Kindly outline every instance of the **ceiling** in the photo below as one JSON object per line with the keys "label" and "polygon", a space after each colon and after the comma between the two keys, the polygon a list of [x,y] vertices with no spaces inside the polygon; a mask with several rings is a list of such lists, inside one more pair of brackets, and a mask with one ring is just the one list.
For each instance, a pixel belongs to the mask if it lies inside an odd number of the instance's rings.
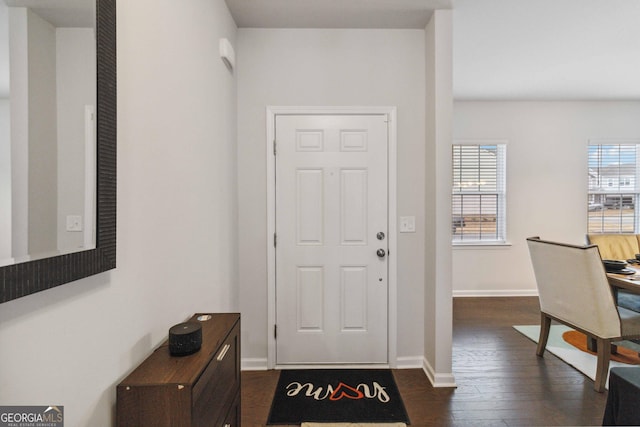
{"label": "ceiling", "polygon": [[443,8],[451,8],[452,0],[225,0],[238,27],[261,28],[417,28],[424,29],[430,18],[434,9]]}
{"label": "ceiling", "polygon": [[[226,0],[238,27],[271,28],[410,28],[423,29],[436,9],[453,7],[453,89],[455,99],[482,100],[640,100],[640,0]],[[71,18],[70,9],[79,7],[86,22],[86,0],[56,0],[57,8],[48,12],[66,19]],[[53,0],[5,0],[11,4],[27,5],[38,8],[53,4]],[[0,66],[0,92],[9,75]],[[0,0],[0,19],[3,4]]]}
{"label": "ceiling", "polygon": [[454,47],[454,96],[458,99],[490,99],[631,100],[640,100],[640,0],[456,0],[453,37]]}
{"label": "ceiling", "polygon": [[83,27],[90,28],[94,26],[95,4],[94,0],[0,0],[0,99],[9,97],[9,11],[8,7],[24,7],[29,8],[39,16],[50,23],[55,27]]}
{"label": "ceiling", "polygon": [[490,100],[640,100],[640,0],[226,0],[238,27],[268,28],[424,28],[435,8],[453,8],[453,69],[454,95],[455,99]]}
{"label": "ceiling", "polygon": [[55,27],[92,27],[94,22],[94,0],[4,0],[9,7],[27,7],[44,19],[49,22]]}

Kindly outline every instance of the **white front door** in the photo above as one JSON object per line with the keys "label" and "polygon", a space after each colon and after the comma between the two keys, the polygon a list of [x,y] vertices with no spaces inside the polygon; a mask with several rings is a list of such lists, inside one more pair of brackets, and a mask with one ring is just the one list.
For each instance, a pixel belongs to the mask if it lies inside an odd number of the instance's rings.
{"label": "white front door", "polygon": [[275,126],[276,148],[276,324],[277,328],[276,364],[317,364],[388,363],[388,357],[388,183],[388,120],[386,114],[362,115],[276,115]]}

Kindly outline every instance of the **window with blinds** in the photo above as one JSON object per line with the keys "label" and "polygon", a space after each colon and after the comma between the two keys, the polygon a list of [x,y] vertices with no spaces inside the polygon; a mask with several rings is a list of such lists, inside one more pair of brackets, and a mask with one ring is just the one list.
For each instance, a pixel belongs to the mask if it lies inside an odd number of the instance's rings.
{"label": "window with blinds", "polygon": [[506,143],[469,143],[461,144],[455,143],[452,150],[452,169],[453,175],[452,198],[452,243],[483,243],[487,242],[502,243],[506,242]]}
{"label": "window with blinds", "polygon": [[601,141],[590,141],[588,157],[588,233],[638,233],[638,210],[636,209],[639,191],[638,187],[639,161],[638,155],[640,146],[640,141],[613,142]]}

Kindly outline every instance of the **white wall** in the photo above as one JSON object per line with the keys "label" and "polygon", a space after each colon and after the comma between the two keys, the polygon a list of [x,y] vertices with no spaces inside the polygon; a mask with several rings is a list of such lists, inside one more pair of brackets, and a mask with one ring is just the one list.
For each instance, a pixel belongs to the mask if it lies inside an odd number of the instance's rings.
{"label": "white wall", "polygon": [[27,9],[28,51],[28,90],[27,94],[28,110],[28,242],[29,254],[51,253],[57,250],[57,156],[56,89],[56,53],[55,28],[30,9]]}
{"label": "white wall", "polygon": [[[58,161],[58,193],[57,230],[58,250],[63,251],[76,250],[84,245],[84,233],[66,231],[66,215],[84,215],[85,197],[85,105],[93,106],[95,111],[96,99],[96,84],[95,37],[93,28],[57,28],[56,34],[57,121]],[[89,225],[85,217],[82,225]]]}
{"label": "white wall", "polygon": [[22,7],[13,7],[9,9],[10,55],[10,115],[12,182],[12,257],[23,257],[30,253],[55,251],[56,247],[55,221],[56,215],[56,152],[55,135],[56,131],[55,114],[55,33],[53,27],[29,9]]}
{"label": "white wall", "polygon": [[0,98],[0,266],[3,260],[10,258],[12,253],[11,248],[11,211],[11,166],[10,121],[10,111],[9,100]]}
{"label": "white wall", "polygon": [[587,226],[587,145],[590,138],[640,138],[640,102],[488,102],[456,101],[454,108],[454,139],[507,139],[507,236],[512,246],[501,247],[461,248],[453,250],[453,283],[454,295],[520,295],[535,294],[536,287],[525,238],[536,235],[549,239],[581,244],[585,242]]}
{"label": "white wall", "polygon": [[453,99],[452,94],[452,10],[436,10],[425,31],[425,55],[427,64],[425,75],[427,95],[424,125],[426,130],[425,183],[425,210],[426,224],[424,234],[426,249],[423,264],[425,277],[424,310],[424,351],[423,368],[434,386],[448,387],[455,385],[452,373],[452,281],[451,272],[452,264],[450,226],[451,210],[451,148]]}
{"label": "white wall", "polygon": [[10,93],[9,86],[9,60],[8,62],[9,54],[9,9],[5,2],[1,2],[0,5],[0,99],[7,99]]}
{"label": "white wall", "polygon": [[397,106],[398,126],[398,216],[416,215],[416,234],[398,234],[398,357],[401,363],[420,365],[423,353],[423,336],[420,325],[423,321],[424,269],[424,181],[425,135],[424,30],[345,30],[239,29],[238,35],[237,61],[238,65],[238,140],[240,272],[240,297],[243,320],[243,357],[245,366],[266,367],[267,349],[267,277],[266,254],[268,239],[266,233],[266,131],[265,116],[266,106]]}
{"label": "white wall", "polygon": [[8,61],[3,61],[1,58],[8,58],[9,54],[9,19],[8,8],[5,3],[0,3],[0,266],[2,264],[2,260],[11,257],[11,173],[10,162],[11,156],[10,133],[10,112],[8,79],[9,75],[9,65]]}
{"label": "white wall", "polygon": [[218,39],[223,36],[235,43],[236,28],[223,0],[193,0],[186,2],[163,0],[118,1],[118,188],[117,269],[3,304],[0,308],[0,402],[4,405],[59,404],[65,406],[66,426],[113,426],[115,406],[115,386],[165,338],[169,327],[200,311],[238,311],[237,264],[236,80],[218,57]]}
{"label": "white wall", "polygon": [[12,257],[25,257],[28,253],[28,175],[29,171],[28,158],[29,137],[28,120],[29,113],[28,92],[28,46],[27,7],[10,7],[9,12],[9,27],[10,77],[10,117],[12,202],[11,206],[12,230]]}

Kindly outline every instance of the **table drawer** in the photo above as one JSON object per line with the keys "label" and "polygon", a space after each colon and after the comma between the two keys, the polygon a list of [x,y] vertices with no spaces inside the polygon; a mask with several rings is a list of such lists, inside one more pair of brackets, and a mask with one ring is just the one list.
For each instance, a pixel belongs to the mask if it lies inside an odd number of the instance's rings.
{"label": "table drawer", "polygon": [[193,390],[193,410],[192,417],[194,426],[216,426],[225,419],[226,413],[224,409],[229,407],[239,390],[240,379],[239,358],[239,329],[236,325],[213,358],[201,376],[195,384]]}

